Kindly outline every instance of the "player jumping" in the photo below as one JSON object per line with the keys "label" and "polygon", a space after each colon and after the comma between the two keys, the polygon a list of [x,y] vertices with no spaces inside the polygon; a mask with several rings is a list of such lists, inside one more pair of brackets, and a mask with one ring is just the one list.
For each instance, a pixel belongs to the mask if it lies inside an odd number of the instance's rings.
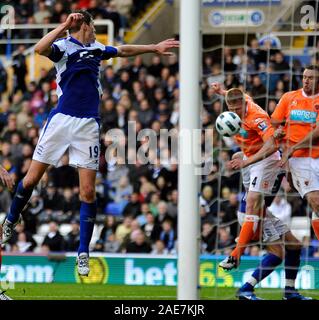
{"label": "player jumping", "polygon": [[[99,81],[99,69],[101,61],[115,57],[127,57],[147,53],[154,53],[162,55],[168,55],[173,54],[168,50],[179,47],[179,42],[173,39],[169,39],[157,44],[143,45],[124,45],[117,47],[106,46],[96,41],[95,30],[92,16],[87,12],[82,10],[69,15],[66,21],[42,38],[35,46],[35,50],[38,54],[46,56],[54,62],[57,73],[57,91],[59,98],[57,107],[51,111],[45,126],[39,138],[29,170],[23,180],[19,183],[9,212],[3,224],[3,235],[2,242],[6,243],[11,238],[14,227],[19,221],[20,214],[31,196],[33,189],[38,183],[49,165],[57,166],[64,153],[68,152],[70,165],[77,167],[79,172],[80,194],[81,205],[80,210],[80,243],[77,260],[78,274],[87,276],[89,272],[89,244],[92,236],[96,214],[95,186],[96,172],[98,170],[100,149],[99,142],[99,122],[98,107],[102,91]],[[68,29],[70,36],[58,40]]]}
{"label": "player jumping", "polygon": [[[222,90],[219,84],[212,84],[215,92],[226,96],[226,103],[230,111],[236,112],[242,120],[242,128],[239,134],[234,137],[244,153],[244,158],[238,156],[229,163],[233,170],[242,168],[243,182],[248,198],[243,200],[239,216],[239,221],[242,226],[236,247],[229,256],[219,264],[223,269],[230,270],[238,266],[242,255],[247,245],[253,240],[259,240],[261,227],[263,240],[267,245],[267,254],[263,259],[260,266],[256,269],[252,276],[237,293],[238,299],[259,300],[254,293],[254,287],[274,270],[282,261],[285,253],[285,260],[286,282],[284,300],[306,300],[311,299],[302,296],[295,289],[295,281],[300,263],[300,257],[301,247],[299,242],[284,224],[266,209],[272,202],[273,196],[279,189],[283,175],[280,168],[280,156],[275,143],[269,151],[269,147],[267,156],[260,158],[256,161],[255,157],[260,154],[265,143],[269,140],[273,141],[274,129],[271,125],[269,115],[252,101],[251,98],[238,89],[232,89],[228,91]],[[287,244],[283,247],[282,241]]]}

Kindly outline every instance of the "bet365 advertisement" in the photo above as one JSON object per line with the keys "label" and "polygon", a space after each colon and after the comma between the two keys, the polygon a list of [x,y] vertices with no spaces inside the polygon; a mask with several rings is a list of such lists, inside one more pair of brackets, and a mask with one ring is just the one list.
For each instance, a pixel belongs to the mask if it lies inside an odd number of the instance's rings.
{"label": "bet365 advertisement", "polygon": [[[27,255],[8,255],[3,257],[3,262],[0,277],[0,281],[17,282],[42,283],[74,283],[78,282],[91,283],[117,284],[136,285],[155,285],[176,286],[178,281],[177,276],[177,259],[174,255],[169,257],[146,255],[115,255],[91,254],[90,265],[91,271],[89,277],[78,277],[75,264],[75,255],[69,254],[67,255],[51,255],[47,256]],[[218,267],[218,263],[225,257],[217,256],[201,256],[199,267],[200,275],[200,285],[207,287],[238,287],[242,285],[251,274],[254,269],[260,263],[260,258],[243,257],[239,268],[235,271],[227,272]],[[302,289],[319,289],[319,259],[310,259],[302,261],[297,280],[297,288]],[[268,288],[279,288],[284,287],[284,269],[282,264],[268,277],[261,283],[261,287]]]}

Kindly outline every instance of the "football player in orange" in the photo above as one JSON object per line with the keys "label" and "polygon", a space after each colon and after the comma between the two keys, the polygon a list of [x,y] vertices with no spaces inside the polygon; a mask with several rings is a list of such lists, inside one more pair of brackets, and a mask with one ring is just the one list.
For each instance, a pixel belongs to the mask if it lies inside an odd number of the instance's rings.
{"label": "football player in orange", "polygon": [[283,126],[283,142],[286,150],[283,157],[282,165],[288,160],[290,170],[294,186],[299,193],[301,197],[306,198],[312,210],[312,226],[317,238],[319,239],[319,145],[317,139],[319,130],[316,126],[319,120],[319,66],[310,65],[303,71],[303,88],[298,90],[285,93],[279,102],[271,117],[272,124],[276,127]]}
{"label": "football player in orange", "polygon": [[[251,98],[238,89],[232,89],[228,91],[222,90],[219,84],[212,85],[215,92],[224,95],[229,110],[236,113],[242,119],[242,129],[234,138],[243,151],[244,157],[235,155],[230,163],[231,168],[236,169],[242,168],[243,181],[246,191],[247,199],[243,199],[238,215],[239,222],[242,226],[238,239],[236,247],[226,259],[218,265],[226,270],[230,270],[239,266],[240,258],[246,247],[252,241],[261,238],[266,245],[268,253],[263,259],[260,266],[256,269],[248,281],[237,292],[238,299],[260,300],[253,292],[256,284],[266,277],[285,259],[286,282],[284,300],[307,300],[312,299],[301,295],[295,290],[295,281],[300,263],[300,243],[292,234],[287,226],[274,216],[266,209],[271,203],[280,186],[284,174],[280,167],[280,155],[274,142],[274,129],[271,125],[270,118],[266,112],[253,102]],[[266,148],[267,154],[264,158],[260,156]]]}

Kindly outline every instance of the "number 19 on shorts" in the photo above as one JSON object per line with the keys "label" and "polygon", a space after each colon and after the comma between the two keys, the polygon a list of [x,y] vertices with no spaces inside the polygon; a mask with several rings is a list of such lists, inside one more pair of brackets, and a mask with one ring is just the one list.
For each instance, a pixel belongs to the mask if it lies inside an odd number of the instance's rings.
{"label": "number 19 on shorts", "polygon": [[89,147],[89,151],[90,159],[94,158],[98,158],[99,154],[99,146],[97,145],[93,146],[95,147],[91,146]]}

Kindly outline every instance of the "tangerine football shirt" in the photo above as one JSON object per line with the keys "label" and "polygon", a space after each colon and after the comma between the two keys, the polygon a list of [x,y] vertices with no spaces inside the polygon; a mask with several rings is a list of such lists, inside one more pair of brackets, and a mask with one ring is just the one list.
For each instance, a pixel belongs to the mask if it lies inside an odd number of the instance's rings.
{"label": "tangerine football shirt", "polygon": [[235,140],[242,150],[247,157],[251,156],[258,152],[266,141],[274,134],[274,129],[271,124],[269,115],[263,109],[253,102],[251,98],[246,95],[246,110],[244,116],[241,120],[242,120],[242,125],[239,134],[234,136]]}
{"label": "tangerine football shirt", "polygon": [[[289,92],[284,94],[279,102],[272,115],[271,119],[277,122],[284,122],[284,128],[286,135],[283,140],[283,143],[290,147],[302,140],[304,137],[316,127],[316,123],[319,119],[318,115],[319,113],[319,94],[312,96],[307,96],[302,89],[298,90]],[[308,148],[298,150],[293,153],[293,157],[306,157],[319,158],[319,146],[317,142]]]}

